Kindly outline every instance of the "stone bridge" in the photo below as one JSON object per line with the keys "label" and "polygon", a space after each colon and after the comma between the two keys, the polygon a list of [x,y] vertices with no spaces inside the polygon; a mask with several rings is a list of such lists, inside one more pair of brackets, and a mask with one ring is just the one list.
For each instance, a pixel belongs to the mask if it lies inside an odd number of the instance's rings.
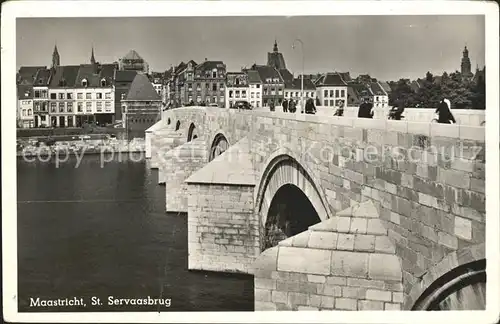
{"label": "stone bridge", "polygon": [[166,186],[166,210],[170,212],[187,212],[188,222],[188,269],[252,273],[255,278],[255,310],[386,310],[485,309],[485,127],[372,119],[247,111],[200,107],[186,107],[167,111],[163,119],[146,132],[147,154],[152,168],[159,168],[159,182]]}

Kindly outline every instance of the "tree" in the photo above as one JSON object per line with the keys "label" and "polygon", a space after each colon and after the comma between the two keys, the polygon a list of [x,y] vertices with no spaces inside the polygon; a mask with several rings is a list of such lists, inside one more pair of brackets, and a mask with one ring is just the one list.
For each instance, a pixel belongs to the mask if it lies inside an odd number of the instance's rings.
{"label": "tree", "polygon": [[434,82],[434,78],[433,74],[428,71],[426,74],[426,79],[425,79],[428,83],[432,83]]}

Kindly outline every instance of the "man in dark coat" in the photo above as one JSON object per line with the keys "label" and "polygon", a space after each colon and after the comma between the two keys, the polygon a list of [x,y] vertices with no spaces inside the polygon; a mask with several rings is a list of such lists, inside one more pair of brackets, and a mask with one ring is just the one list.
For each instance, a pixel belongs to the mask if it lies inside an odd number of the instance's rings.
{"label": "man in dark coat", "polygon": [[372,107],[373,109],[373,104],[370,103],[368,99],[365,98],[359,108],[358,113],[358,118],[373,118],[373,114]]}
{"label": "man in dark coat", "polygon": [[288,104],[288,111],[292,113],[294,113],[296,110],[296,104],[294,100],[292,99],[291,98]]}
{"label": "man in dark coat", "polygon": [[287,113],[285,112],[288,112],[288,103],[287,99],[284,99],[282,103],[283,111],[283,112]]}
{"label": "man in dark coat", "polygon": [[440,102],[436,111],[438,115],[438,123],[448,123],[446,124],[456,123],[456,121],[450,109],[450,101],[447,99],[445,99]]}
{"label": "man in dark coat", "polygon": [[316,107],[315,107],[313,99],[309,98],[310,99],[307,99],[305,106],[305,113],[308,114],[315,114],[316,112]]}
{"label": "man in dark coat", "polygon": [[270,111],[274,112],[275,110],[275,106],[274,101],[271,100],[269,105],[270,109]]}

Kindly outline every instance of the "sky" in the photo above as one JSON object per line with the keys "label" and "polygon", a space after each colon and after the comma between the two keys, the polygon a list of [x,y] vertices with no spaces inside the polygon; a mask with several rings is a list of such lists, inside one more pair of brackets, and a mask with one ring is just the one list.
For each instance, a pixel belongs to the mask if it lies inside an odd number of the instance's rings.
{"label": "sky", "polygon": [[[354,76],[367,73],[380,80],[414,79],[425,76],[427,71],[437,74],[459,70],[464,46],[468,47],[473,73],[477,64],[481,69],[485,60],[485,37],[484,16],[399,16],[323,16],[307,17],[303,16],[285,17],[212,17],[58,18],[17,18],[17,52],[16,67],[33,65],[50,66],[55,43],[61,58],[61,65],[74,65],[89,63],[92,45],[94,49],[96,60],[102,63],[112,63],[134,49],[149,63],[151,71],[162,72],[174,65],[193,59],[198,63],[206,59],[221,60],[226,64],[228,72],[240,71],[242,67],[267,63],[267,52],[271,52],[276,38],[279,51],[283,53],[287,67],[295,75],[302,73],[302,53],[304,57],[304,73],[349,72]],[[297,37],[304,43],[304,54],[299,43],[294,50],[291,46]]]}

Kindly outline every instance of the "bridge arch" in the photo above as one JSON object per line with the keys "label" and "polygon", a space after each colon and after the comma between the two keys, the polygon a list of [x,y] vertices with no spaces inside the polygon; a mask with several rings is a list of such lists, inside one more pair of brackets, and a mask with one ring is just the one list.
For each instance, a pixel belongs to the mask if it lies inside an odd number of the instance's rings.
{"label": "bridge arch", "polygon": [[485,310],[486,288],[486,269],[485,244],[478,244],[450,253],[442,260],[431,268],[428,271],[419,284],[415,284],[410,293],[405,299],[404,305],[404,309],[419,310]]}
{"label": "bridge arch", "polygon": [[176,126],[175,130],[178,131],[180,128],[181,124],[182,123],[178,120],[176,124]]}
{"label": "bridge arch", "polygon": [[191,123],[189,127],[187,139],[187,142],[191,142],[190,141],[197,138],[198,137],[196,133],[196,127],[194,123]]}
{"label": "bridge arch", "polygon": [[229,145],[229,141],[228,141],[226,136],[221,132],[217,132],[213,139],[210,147],[209,156],[209,162],[226,151],[228,149]]}
{"label": "bridge arch", "polygon": [[256,211],[260,218],[261,250],[264,250],[276,244],[273,240],[276,231],[280,232],[283,239],[306,230],[310,226],[331,217],[331,213],[326,202],[326,198],[313,174],[308,170],[306,165],[293,156],[291,152],[286,149],[280,149],[271,156],[262,174],[256,197]]}

